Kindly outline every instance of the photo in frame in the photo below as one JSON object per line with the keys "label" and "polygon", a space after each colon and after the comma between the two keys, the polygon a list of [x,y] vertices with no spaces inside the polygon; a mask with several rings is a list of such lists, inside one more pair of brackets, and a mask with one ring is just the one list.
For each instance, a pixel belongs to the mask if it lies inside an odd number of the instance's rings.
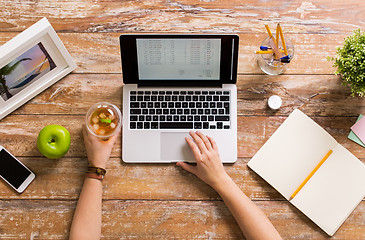
{"label": "photo in frame", "polygon": [[75,69],[76,65],[65,47],[53,28],[46,18],[43,18],[36,23],[0,47],[0,120],[38,94],[43,91]]}

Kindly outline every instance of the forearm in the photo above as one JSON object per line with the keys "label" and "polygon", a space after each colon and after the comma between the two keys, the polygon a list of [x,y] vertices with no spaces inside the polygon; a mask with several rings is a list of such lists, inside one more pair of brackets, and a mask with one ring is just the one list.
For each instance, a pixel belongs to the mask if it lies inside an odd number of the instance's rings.
{"label": "forearm", "polygon": [[248,239],[282,239],[278,233],[263,211],[244,194],[232,180],[232,179],[228,177],[218,186],[214,187],[217,192],[218,192],[225,203],[236,220],[247,240]]}
{"label": "forearm", "polygon": [[74,215],[70,233],[70,240],[74,240],[75,239],[79,240],[88,239],[86,240],[100,239],[101,235],[101,216],[102,194],[102,183],[100,180],[91,178],[85,178],[84,184],[82,189]]}

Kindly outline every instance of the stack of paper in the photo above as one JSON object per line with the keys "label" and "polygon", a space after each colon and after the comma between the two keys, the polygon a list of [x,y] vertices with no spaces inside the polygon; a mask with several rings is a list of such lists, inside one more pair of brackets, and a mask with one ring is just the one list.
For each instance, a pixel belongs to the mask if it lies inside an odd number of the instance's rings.
{"label": "stack of paper", "polygon": [[364,116],[360,114],[359,118],[358,116],[357,122],[351,127],[351,131],[352,130],[348,136],[348,138],[362,146],[365,147],[365,143],[364,145],[365,139],[365,118],[362,117]]}

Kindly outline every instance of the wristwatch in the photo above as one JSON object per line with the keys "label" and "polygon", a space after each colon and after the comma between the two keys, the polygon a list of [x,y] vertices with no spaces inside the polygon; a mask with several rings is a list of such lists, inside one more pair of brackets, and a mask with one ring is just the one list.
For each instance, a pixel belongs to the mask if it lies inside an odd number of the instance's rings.
{"label": "wristwatch", "polygon": [[102,168],[91,166],[89,166],[87,171],[86,173],[86,177],[93,178],[100,180],[103,180],[105,176],[106,172],[106,170]]}

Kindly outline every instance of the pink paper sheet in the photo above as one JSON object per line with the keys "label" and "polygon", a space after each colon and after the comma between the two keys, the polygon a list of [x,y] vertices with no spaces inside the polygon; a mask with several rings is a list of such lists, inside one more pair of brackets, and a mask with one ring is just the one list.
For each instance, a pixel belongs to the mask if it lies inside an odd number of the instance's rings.
{"label": "pink paper sheet", "polygon": [[352,126],[351,129],[362,142],[365,142],[365,118],[363,117]]}

